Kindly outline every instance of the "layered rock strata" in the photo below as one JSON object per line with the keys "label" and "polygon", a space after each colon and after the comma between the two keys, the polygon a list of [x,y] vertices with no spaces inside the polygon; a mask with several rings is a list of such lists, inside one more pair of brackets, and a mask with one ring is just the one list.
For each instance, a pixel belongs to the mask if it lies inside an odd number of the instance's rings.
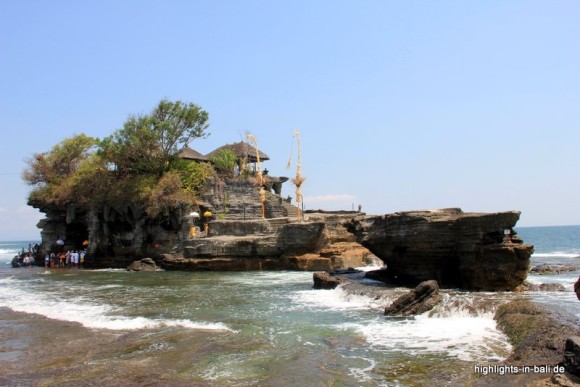
{"label": "layered rock strata", "polygon": [[526,244],[516,236],[513,228],[520,217],[520,212],[514,211],[495,213],[465,213],[458,209],[445,209],[441,210],[402,212],[380,216],[369,216],[349,221],[345,224],[348,231],[354,234],[358,242],[367,248],[387,265],[387,271],[383,275],[384,279],[397,283],[414,286],[423,281],[434,279],[443,287],[457,287],[476,290],[513,290],[526,279],[530,266],[530,257],[533,251],[533,246]]}
{"label": "layered rock strata", "polygon": [[441,300],[441,296],[439,292],[439,286],[435,280],[421,282],[417,287],[395,300],[395,301],[385,308],[385,315],[396,316],[408,316],[420,314],[428,311],[434,308]]}
{"label": "layered rock strata", "polygon": [[127,267],[127,271],[163,271],[163,269],[162,269],[156,265],[155,261],[151,258],[144,258],[138,261],[135,261],[132,263]]}
{"label": "layered rock strata", "polygon": [[[345,242],[350,238],[338,221],[327,222],[326,217],[311,217],[306,222],[297,222],[287,218],[262,219],[245,221],[237,220],[214,221],[210,223],[208,236],[203,235],[189,239],[178,245],[171,254],[164,254],[160,266],[172,270],[330,270],[341,268],[363,266],[374,262],[377,258],[357,242]],[[361,215],[357,214],[342,215],[342,221]]]}

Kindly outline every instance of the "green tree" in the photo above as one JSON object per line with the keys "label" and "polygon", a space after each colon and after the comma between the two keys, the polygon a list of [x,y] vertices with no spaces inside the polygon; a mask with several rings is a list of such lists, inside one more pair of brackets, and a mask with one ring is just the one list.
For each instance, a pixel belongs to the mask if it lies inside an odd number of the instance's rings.
{"label": "green tree", "polygon": [[171,157],[175,155],[196,138],[205,138],[210,134],[206,133],[208,117],[208,113],[195,104],[191,103],[186,104],[180,101],[173,102],[163,99],[153,111],[150,118],[151,128],[157,135],[157,140],[159,144],[164,161],[168,161]]}
{"label": "green tree", "polygon": [[82,161],[95,151],[95,147],[98,142],[96,138],[90,137],[84,134],[80,134],[64,140],[53,147],[50,152],[35,155],[27,161],[28,166],[23,173],[23,179],[31,185],[36,185],[57,184],[65,178],[75,172]]}
{"label": "green tree", "polygon": [[101,145],[102,153],[106,159],[110,160],[121,174],[142,173],[155,173],[160,176],[167,171],[170,161],[176,157],[178,153],[194,139],[208,137],[206,131],[207,127],[208,113],[193,103],[173,102],[166,100],[162,100],[149,115],[137,116],[131,116],[125,123],[122,129],[118,130],[112,135],[104,139]]}
{"label": "green tree", "polygon": [[194,198],[183,189],[183,183],[178,174],[174,172],[168,172],[154,184],[150,184],[144,187],[140,193],[145,210],[150,217],[154,218],[163,215],[168,215],[172,210],[181,206],[194,204]]}
{"label": "green tree", "polygon": [[209,178],[215,175],[215,171],[211,164],[203,162],[196,162],[188,160],[178,159],[172,161],[170,170],[179,173],[181,179],[183,184],[183,189],[187,191],[190,196],[199,197],[202,193]]}
{"label": "green tree", "polygon": [[225,174],[229,175],[233,175],[235,168],[237,164],[237,156],[230,148],[225,148],[220,150],[215,156],[211,156],[210,160],[217,170]]}
{"label": "green tree", "polygon": [[155,217],[169,213],[172,209],[191,205],[201,193],[208,179],[215,172],[209,163],[188,163],[176,157],[178,152],[193,139],[206,136],[208,114],[194,104],[162,100],[150,115],[130,116],[123,127],[101,141],[83,134],[66,139],[53,147],[49,152],[33,155],[28,162],[28,167],[23,173],[24,180],[34,187],[29,196],[29,204],[41,209],[53,204],[83,206],[87,209],[105,206],[122,206],[129,202],[144,209],[150,217]]}
{"label": "green tree", "polygon": [[[29,198],[33,202],[40,202],[62,204],[72,202],[82,202],[86,199],[83,193],[79,191],[79,177],[87,171],[87,166],[90,165],[90,170],[95,174],[98,170],[98,162],[95,158],[95,146],[99,141],[84,134],[80,134],[64,140],[56,145],[48,152],[41,154],[36,154],[27,161],[28,166],[23,173],[23,179],[29,184],[34,186]],[[91,181],[90,186],[95,183]]]}

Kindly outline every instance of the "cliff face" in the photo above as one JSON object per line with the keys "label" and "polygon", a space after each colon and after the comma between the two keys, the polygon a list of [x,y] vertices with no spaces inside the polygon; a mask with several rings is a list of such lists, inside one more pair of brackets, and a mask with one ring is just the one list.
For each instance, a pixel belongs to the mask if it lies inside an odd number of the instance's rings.
{"label": "cliff face", "polygon": [[[418,283],[427,280],[437,280],[441,286],[480,290],[513,290],[525,280],[530,267],[530,257],[533,251],[533,246],[525,244],[515,236],[513,229],[521,214],[516,211],[496,213],[465,213],[458,209],[445,209],[443,210],[402,212],[381,216],[374,216],[351,220],[346,225],[348,231],[354,234],[357,241],[366,247],[387,265],[386,278],[393,282],[414,286]],[[506,238],[506,229],[510,233]]]}
{"label": "cliff face", "polygon": [[354,238],[340,224],[342,220],[354,217],[361,214],[339,215],[323,214],[303,223],[297,223],[298,209],[280,197],[280,186],[286,178],[268,177],[274,193],[267,191],[265,209],[266,219],[262,219],[262,209],[256,185],[249,181],[241,179],[214,179],[209,182],[199,204],[199,212],[211,211],[214,217],[209,223],[209,233],[204,232],[203,218],[196,221],[198,231],[194,237],[189,236],[192,220],[185,216],[190,212],[185,209],[176,209],[156,219],[151,218],[138,206],[130,203],[87,210],[78,206],[49,206],[42,203],[30,203],[47,215],[40,223],[43,251],[68,250],[84,248],[88,241],[88,253],[85,258],[85,267],[127,267],[131,262],[146,257],[151,257],[164,268],[176,270],[247,270],[270,269],[326,270],[351,266],[361,266],[375,258],[367,249],[354,242]]}
{"label": "cliff face", "polygon": [[[65,208],[55,207],[45,207],[41,209],[47,216],[36,225],[41,229],[42,244],[40,249],[44,252],[87,248],[86,265],[98,267],[125,267],[137,258],[157,255],[161,252],[167,251],[182,240],[184,224],[182,211],[176,210],[161,221],[150,218],[136,206],[128,204],[120,207],[104,207],[87,211],[70,205]],[[63,245],[57,245],[58,240],[63,241]]]}
{"label": "cliff face", "polygon": [[[237,220],[215,221],[210,224],[209,235],[188,239],[174,249],[173,254],[165,254],[160,264],[164,268],[174,270],[330,270],[352,266],[362,266],[372,263],[375,258],[366,248],[354,242],[343,242],[337,236],[343,228],[339,222],[326,222],[318,218],[314,221],[296,222],[286,218],[277,218],[246,221]],[[353,218],[357,214],[343,217],[344,220]]]}

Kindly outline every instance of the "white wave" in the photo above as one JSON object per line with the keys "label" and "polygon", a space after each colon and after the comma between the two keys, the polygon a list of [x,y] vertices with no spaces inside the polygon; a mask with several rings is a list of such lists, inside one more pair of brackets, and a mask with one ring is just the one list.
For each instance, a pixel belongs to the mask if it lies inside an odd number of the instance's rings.
{"label": "white wave", "polygon": [[[497,329],[493,316],[493,310],[480,310],[474,306],[475,296],[467,294],[452,295],[444,294],[442,306],[424,314],[410,318],[395,318],[381,317],[362,323],[347,323],[336,325],[340,329],[352,329],[362,334],[373,347],[388,350],[399,350],[412,355],[426,353],[443,353],[466,361],[481,360],[500,360],[509,354],[511,347],[506,336]],[[340,286],[332,290],[318,290],[298,291],[288,295],[294,303],[306,308],[314,307],[336,311],[380,309],[394,300],[386,299],[376,300],[367,296],[355,295],[345,292]],[[367,370],[362,368],[354,372],[361,377]]]}
{"label": "white wave", "polygon": [[150,329],[165,327],[179,327],[198,330],[219,330],[235,332],[222,323],[197,322],[185,319],[152,319],[141,317],[133,317],[133,318],[121,316],[117,317],[107,316],[101,316],[88,322],[83,318],[75,320],[88,328],[115,330],[127,330]]}
{"label": "white wave", "polygon": [[302,283],[312,285],[312,272],[277,271],[263,271],[259,272],[251,272],[239,273],[241,274],[230,281],[240,284],[255,286],[270,286],[278,284],[293,284]]}
{"label": "white wave", "polygon": [[574,253],[566,252],[553,252],[549,253],[534,253],[531,258],[580,258],[580,252],[572,252]]}
{"label": "white wave", "polygon": [[293,303],[301,307],[308,308],[316,307],[322,309],[327,309],[336,311],[372,309],[382,308],[392,300],[386,298],[382,298],[378,300],[362,295],[357,295],[348,293],[339,286],[333,290],[321,289],[314,289],[298,291],[288,294]]}
{"label": "white wave", "polygon": [[[181,327],[189,329],[234,331],[222,323],[198,322],[185,319],[153,319],[142,317],[133,317],[114,315],[115,311],[111,306],[100,304],[82,297],[78,297],[73,299],[61,300],[57,294],[47,293],[40,297],[32,291],[19,289],[11,286],[6,286],[0,294],[0,306],[8,307],[14,311],[40,315],[52,319],[79,323],[86,328],[116,330],[126,330],[149,329],[164,327]],[[3,279],[3,283],[9,284],[8,279]]]}
{"label": "white wave", "polygon": [[413,355],[435,353],[444,353],[450,356],[466,361],[478,361],[500,360],[509,354],[511,347],[506,336],[497,329],[494,320],[488,317],[456,317],[432,318],[424,315],[413,318],[399,320],[384,318],[364,324],[350,323],[341,324],[337,328],[346,329],[352,329],[362,334],[369,343],[377,349],[396,350]]}
{"label": "white wave", "polygon": [[11,284],[16,282],[12,276],[4,278],[0,278],[0,285]]}
{"label": "white wave", "polygon": [[362,363],[367,363],[367,366],[363,368],[350,367],[348,370],[348,374],[358,379],[359,382],[367,382],[372,379],[368,373],[374,369],[376,365],[376,361],[372,359],[356,356],[344,356],[346,358],[354,360],[358,360]]}
{"label": "white wave", "polygon": [[0,248],[0,254],[9,254],[14,255],[19,253],[20,251],[20,249],[11,248],[11,249]]}
{"label": "white wave", "polygon": [[365,272],[369,271],[378,270],[382,268],[384,266],[376,266],[370,265],[372,266],[368,266],[356,267],[357,270],[365,271]]}

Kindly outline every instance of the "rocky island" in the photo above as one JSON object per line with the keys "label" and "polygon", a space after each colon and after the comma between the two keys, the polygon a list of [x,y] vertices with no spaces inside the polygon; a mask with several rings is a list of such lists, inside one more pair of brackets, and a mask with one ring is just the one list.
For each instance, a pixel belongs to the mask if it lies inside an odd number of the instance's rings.
{"label": "rocky island", "polygon": [[[283,176],[272,176],[260,165],[270,157],[258,149],[255,137],[248,135],[247,141],[224,145],[205,155],[189,147],[191,140],[206,137],[207,114],[196,105],[164,100],[148,115],[129,118],[122,128],[103,140],[80,135],[64,140],[49,151],[32,157],[23,178],[33,187],[28,202],[47,216],[39,222],[42,242],[36,258],[39,265],[47,253],[86,249],[84,267],[123,267],[133,271],[189,270],[318,270],[314,275],[315,288],[341,287],[348,292],[368,294],[391,301],[385,307],[385,315],[403,317],[432,310],[441,300],[440,288],[501,291],[521,290],[530,268],[530,257],[534,249],[518,237],[514,229],[520,213],[516,211],[492,213],[466,213],[458,208],[401,212],[379,216],[368,216],[360,211],[302,211],[300,161],[292,183],[296,189],[295,202],[282,196],[282,186],[291,179]],[[573,336],[564,344],[564,337],[578,334],[576,330],[562,329],[532,307],[508,304],[495,315],[499,326],[519,345],[509,361],[536,358],[553,365],[565,356],[568,369],[578,371],[579,338]],[[370,287],[349,279],[348,275],[376,279],[389,284],[410,286],[411,291],[389,289],[385,286]],[[370,264],[384,267],[365,274],[349,268]],[[520,323],[533,320],[525,332]],[[543,332],[548,341],[535,340]],[[580,299],[580,280],[575,289]]]}
{"label": "rocky island", "polygon": [[122,128],[103,140],[80,135],[64,140],[47,153],[33,155],[23,176],[33,187],[28,203],[47,215],[39,224],[42,240],[40,256],[47,252],[86,249],[85,267],[126,267],[133,261],[150,258],[163,270],[249,270],[264,269],[329,270],[361,266],[372,262],[386,265],[387,269],[374,273],[374,278],[412,286],[427,280],[436,280],[440,286],[484,290],[513,290],[525,280],[533,248],[519,239],[513,229],[519,217],[516,211],[490,214],[464,213],[458,209],[404,212],[380,216],[367,216],[359,211],[313,211],[303,215],[301,189],[304,178],[301,174],[299,133],[295,131],[294,136],[298,141],[298,159],[296,177],[290,181],[295,187],[295,206],[290,197],[282,198],[282,187],[290,178],[272,176],[261,166],[271,157],[259,150],[255,137],[248,135],[246,141],[224,145],[205,155],[189,147],[191,140],[206,137],[207,114],[196,105],[162,100],[149,115],[129,118]]}

